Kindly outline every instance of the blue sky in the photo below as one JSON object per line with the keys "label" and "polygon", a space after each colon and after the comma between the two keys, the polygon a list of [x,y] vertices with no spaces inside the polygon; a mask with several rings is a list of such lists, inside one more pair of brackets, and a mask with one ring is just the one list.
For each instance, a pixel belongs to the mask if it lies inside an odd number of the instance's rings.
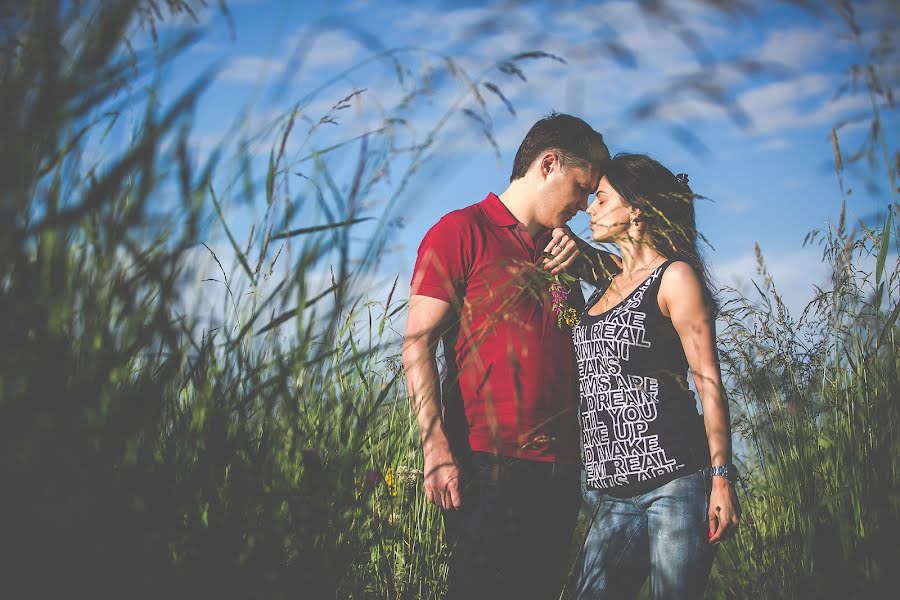
{"label": "blue sky", "polygon": [[[298,102],[310,120],[288,143],[287,156],[298,171],[311,165],[298,161],[313,149],[351,138],[382,124],[385,116],[403,116],[396,143],[420,140],[458,102],[422,167],[394,203],[389,203],[390,185],[372,188],[372,197],[363,199],[372,216],[403,217],[374,276],[373,290],[380,290],[398,275],[407,284],[420,238],[443,213],[481,200],[487,192],[504,190],[517,144],[533,122],[551,110],[577,114],[603,133],[611,150],[647,152],[676,172],[688,172],[695,191],[711,198],[697,207],[701,230],[713,245],[706,253],[720,283],[744,286],[755,273],[754,242],[760,243],[777,282],[792,306],[798,309],[825,275],[818,248],[802,248],[806,233],[836,219],[842,200],[834,169],[830,127],[848,121],[838,130],[843,151],[850,155],[863,141],[872,104],[864,90],[835,96],[852,65],[867,59],[836,14],[825,5],[817,14],[785,2],[754,2],[754,15],[729,14],[692,0],[665,3],[672,11],[661,18],[644,15],[633,2],[480,3],[476,2],[292,2],[229,0],[235,32],[215,9],[201,13],[202,38],[170,68],[169,89],[183,87],[207,65],[220,65],[219,76],[201,101],[194,126],[195,152],[201,156],[223,138],[239,114],[245,115],[244,131],[258,131]],[[867,170],[860,165],[846,174],[849,215],[867,220],[891,202],[887,186],[867,190]],[[512,116],[498,97],[482,86],[483,107],[445,72],[445,55],[474,77],[480,73],[502,90],[517,112]],[[887,2],[855,2],[866,49],[876,42],[877,26],[892,23],[896,32],[897,11]],[[549,59],[517,62],[528,81],[494,68],[499,58],[537,49],[564,58],[568,64]],[[240,240],[265,208],[259,202],[231,207],[228,214]],[[319,88],[336,74],[390,48],[411,48],[396,55],[409,72],[400,81],[393,62],[374,60]],[[349,181],[358,144],[328,156],[339,184]],[[305,143],[305,131],[340,98],[364,88],[344,109],[332,111],[339,123],[316,127]],[[500,153],[498,158],[474,121],[458,111],[468,107],[489,118]],[[275,133],[253,146],[262,173]],[[889,145],[897,139],[897,112],[883,109]],[[882,76],[894,87],[900,77],[899,61],[887,60]],[[405,94],[430,82],[432,91],[397,109]],[[324,217],[309,208],[297,227],[321,222]],[[569,223],[577,233],[587,234],[583,213]],[[182,28],[171,24],[161,33],[164,40]],[[694,34],[701,45],[686,43],[685,30]],[[406,165],[400,158],[392,174],[396,178]],[[676,139],[675,132],[688,133],[695,142]],[[211,240],[227,256],[224,242]],[[764,71],[747,71],[760,63]]]}

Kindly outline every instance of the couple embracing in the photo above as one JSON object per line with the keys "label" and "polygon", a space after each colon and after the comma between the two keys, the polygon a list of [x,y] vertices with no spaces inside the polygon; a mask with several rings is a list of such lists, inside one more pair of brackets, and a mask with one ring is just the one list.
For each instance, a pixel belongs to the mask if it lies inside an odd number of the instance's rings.
{"label": "couple embracing", "polygon": [[[702,598],[717,544],[734,531],[739,512],[734,483],[728,410],[716,356],[714,324],[716,305],[698,249],[692,192],[685,175],[676,176],[648,156],[622,153],[611,159],[602,136],[581,119],[554,113],[532,126],[518,149],[507,190],[444,216],[422,239],[413,276],[403,356],[409,394],[422,436],[426,497],[442,509],[450,553],[448,598],[557,599],[565,585],[574,598],[633,598],[649,575],[651,598]],[[593,240],[617,244],[621,257],[606,253],[576,238],[564,225],[581,209],[589,213]],[[545,286],[533,284],[536,271],[576,273],[597,288],[585,304],[576,283],[566,294],[547,276]],[[588,527],[583,543],[572,544],[581,504]],[[687,381],[689,368],[703,409],[700,416]],[[446,376],[440,381],[437,356],[440,341]],[[566,323],[554,313],[563,309],[572,317]]]}

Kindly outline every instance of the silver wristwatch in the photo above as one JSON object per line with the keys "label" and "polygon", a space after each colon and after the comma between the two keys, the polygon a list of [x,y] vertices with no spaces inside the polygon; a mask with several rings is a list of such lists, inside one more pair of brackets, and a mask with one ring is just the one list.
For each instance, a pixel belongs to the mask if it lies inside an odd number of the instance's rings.
{"label": "silver wristwatch", "polygon": [[708,467],[706,470],[709,477],[713,477],[718,476],[725,477],[730,484],[735,484],[738,478],[738,472],[736,467],[732,463],[727,465],[720,465]]}

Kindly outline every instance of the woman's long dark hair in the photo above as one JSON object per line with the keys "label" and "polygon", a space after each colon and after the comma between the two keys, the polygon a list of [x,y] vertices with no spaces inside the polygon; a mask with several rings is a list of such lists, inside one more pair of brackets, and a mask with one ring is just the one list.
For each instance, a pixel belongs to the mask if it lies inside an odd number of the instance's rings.
{"label": "woman's long dark hair", "polygon": [[698,237],[705,240],[697,232],[695,216],[694,201],[697,197],[690,188],[686,175],[676,176],[659,162],[644,154],[618,154],[606,166],[605,175],[609,183],[622,197],[626,204],[642,211],[638,221],[643,222],[651,244],[657,251],[671,259],[681,260],[690,264],[700,279],[705,301],[714,315],[717,311],[718,305],[711,283],[710,275],[698,247]]}

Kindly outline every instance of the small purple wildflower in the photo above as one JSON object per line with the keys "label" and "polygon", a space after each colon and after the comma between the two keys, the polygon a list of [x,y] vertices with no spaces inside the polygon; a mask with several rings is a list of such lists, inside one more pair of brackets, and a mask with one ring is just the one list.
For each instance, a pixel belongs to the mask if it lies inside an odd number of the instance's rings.
{"label": "small purple wildflower", "polygon": [[369,470],[366,474],[366,487],[373,490],[382,479],[382,475],[376,470]]}
{"label": "small purple wildflower", "polygon": [[570,327],[577,323],[577,311],[567,305],[569,290],[567,286],[557,282],[550,285],[550,291],[552,302],[552,312],[556,315],[558,326],[562,327],[564,323]]}

